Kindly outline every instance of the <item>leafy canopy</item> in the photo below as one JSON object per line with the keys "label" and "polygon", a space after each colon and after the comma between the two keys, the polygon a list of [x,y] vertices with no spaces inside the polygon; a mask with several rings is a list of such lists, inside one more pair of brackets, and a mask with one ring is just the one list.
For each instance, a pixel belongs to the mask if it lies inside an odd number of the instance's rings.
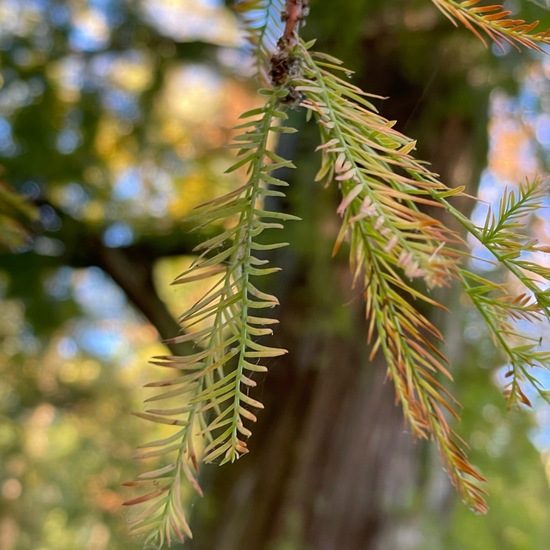
{"label": "leafy canopy", "polygon": [[[188,354],[157,357],[153,363],[176,371],[174,379],[147,384],[161,391],[147,400],[153,407],[137,416],[174,427],[173,435],[143,445],[137,456],[143,459],[162,457],[165,462],[126,484],[147,491],[125,504],[147,503],[147,507],[129,522],[136,533],[147,533],[149,542],[160,545],[192,536],[182,504],[182,483],[187,483],[201,495],[197,477],[200,462],[233,462],[248,451],[246,441],[261,403],[248,394],[255,387],[254,373],[266,371],[264,361],[287,352],[263,343],[277,321],[263,312],[279,304],[276,297],[261,291],[256,280],[277,271],[261,254],[288,243],[264,244],[260,236],[297,217],[268,209],[269,197],[283,197],[285,183],[272,175],[277,168],[294,166],[273,151],[275,135],[296,131],[285,126],[286,108],[303,108],[319,128],[321,164],[317,179],[338,188],[342,197],[337,210],[342,220],[334,251],[346,246],[355,283],[363,288],[372,354],[383,353],[399,404],[415,436],[435,440],[448,475],[466,504],[478,513],[486,512],[484,478],[468,460],[463,443],[448,421],[458,418],[457,403],[440,378],[451,378],[446,357],[439,351],[443,335],[421,311],[422,303],[443,308],[430,294],[431,289],[459,283],[483,318],[494,341],[509,363],[506,395],[510,405],[529,403],[521,384],[530,382],[544,398],[548,397],[531,372],[534,366],[549,367],[550,353],[538,350],[538,343],[517,328],[516,320],[535,321],[550,317],[550,290],[544,290],[539,282],[550,279],[550,270],[525,257],[530,253],[550,251],[521,233],[525,216],[539,208],[546,189],[539,180],[527,182],[516,191],[507,191],[496,211],[479,227],[453,206],[452,199],[465,191],[445,185],[425,164],[412,156],[416,143],[399,132],[371,104],[372,97],[348,81],[351,74],[336,58],[313,50],[314,42],[304,43],[297,34],[308,12],[306,0],[244,0],[235,4],[254,52],[264,105],[243,114],[235,144],[238,161],[227,171],[244,170],[248,179],[243,186],[197,208],[192,218],[198,228],[221,223],[222,231],[197,246],[195,263],[174,281],[176,285],[198,280],[211,284],[205,295],[180,316],[184,332],[169,342],[190,345]],[[484,33],[501,46],[505,42],[538,50],[550,41],[550,31],[535,31],[537,24],[514,19],[500,6],[481,6],[479,0],[431,0],[454,23],[461,22],[482,40]],[[469,250],[461,236],[427,212],[443,208],[492,254],[495,264],[519,280],[525,291],[516,296],[505,283],[487,279],[468,269]]]}

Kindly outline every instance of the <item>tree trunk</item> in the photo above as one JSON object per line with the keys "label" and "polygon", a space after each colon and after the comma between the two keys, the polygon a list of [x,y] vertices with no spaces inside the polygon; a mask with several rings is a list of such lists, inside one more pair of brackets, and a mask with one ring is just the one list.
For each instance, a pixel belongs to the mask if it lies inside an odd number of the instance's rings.
{"label": "tree trunk", "polygon": [[282,338],[291,353],[271,368],[258,393],[266,404],[250,442],[251,454],[235,464],[217,471],[213,486],[206,488],[207,494],[225,495],[213,518],[199,518],[195,548],[224,550],[247,549],[255,550],[284,548],[325,550],[342,549],[389,549],[388,541],[402,549],[411,548],[404,523],[396,529],[395,514],[406,513],[418,478],[417,461],[421,445],[414,445],[406,430],[400,409],[396,406],[392,384],[387,381],[383,361],[368,361],[362,318],[363,308],[358,302],[347,312],[356,319],[358,330],[346,337],[313,333],[301,338],[296,338],[296,331],[286,332],[284,327],[308,326],[313,320],[304,318],[301,306],[287,302],[281,325]]}

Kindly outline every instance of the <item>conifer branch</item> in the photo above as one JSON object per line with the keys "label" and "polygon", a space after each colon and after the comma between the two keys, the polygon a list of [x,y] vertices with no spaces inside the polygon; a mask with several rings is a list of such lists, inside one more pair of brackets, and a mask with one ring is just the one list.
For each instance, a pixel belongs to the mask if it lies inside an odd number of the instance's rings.
{"label": "conifer branch", "polygon": [[344,219],[335,247],[335,252],[347,238],[350,244],[350,261],[355,280],[362,280],[366,302],[366,313],[369,324],[368,337],[373,342],[373,353],[381,349],[405,416],[417,438],[432,437],[437,443],[451,479],[467,503],[478,512],[485,512],[484,492],[478,484],[484,479],[467,460],[460,439],[448,424],[446,416],[458,417],[454,409],[455,401],[437,378],[441,375],[450,378],[445,358],[438,348],[442,336],[435,326],[413,306],[415,298],[438,307],[440,305],[405,280],[422,279],[428,288],[448,285],[459,273],[458,254],[450,245],[460,242],[460,238],[435,219],[420,211],[420,206],[437,206],[434,194],[449,195],[460,191],[448,189],[424,166],[409,155],[415,143],[393,129],[392,124],[376,113],[364,92],[335,75],[334,71],[347,72],[338,60],[323,54],[311,53],[302,45],[305,80],[295,88],[306,96],[302,103],[317,120],[321,133],[322,164],[317,179],[338,183],[343,197],[338,210]]}
{"label": "conifer branch", "polygon": [[522,389],[522,382],[527,381],[539,394],[544,400],[549,401],[549,396],[537,379],[529,370],[534,367],[547,368],[550,364],[550,352],[537,350],[539,344],[538,340],[523,333],[517,327],[517,322],[524,321],[531,323],[539,322],[545,318],[537,304],[532,302],[529,296],[525,294],[513,297],[500,285],[467,271],[463,269],[463,286],[485,323],[495,345],[504,355],[507,362],[508,370],[505,376],[510,380],[505,389],[505,393],[510,407],[520,403],[529,406],[532,405]]}
{"label": "conifer branch", "polygon": [[277,42],[284,32],[284,28],[281,16],[283,12],[284,0],[237,0],[234,5],[234,9],[239,13],[244,29],[245,38],[251,44],[257,76],[263,86],[270,84],[270,79],[267,70],[269,66],[269,60],[275,51]]}
{"label": "conifer branch", "polygon": [[[463,442],[448,422],[458,418],[455,400],[445,387],[442,378],[452,379],[441,347],[442,335],[418,307],[423,302],[431,306],[444,307],[428,295],[431,288],[449,286],[453,280],[459,281],[481,314],[497,347],[503,352],[510,366],[509,402],[529,404],[521,385],[526,380],[544,394],[531,370],[533,366],[549,367],[550,352],[537,351],[535,342],[516,328],[517,321],[533,322],[550,317],[550,291],[541,289],[538,279],[550,280],[550,270],[524,256],[549,251],[521,233],[524,217],[539,208],[543,192],[539,181],[528,184],[515,193],[505,193],[497,212],[491,212],[481,228],[452,206],[448,197],[463,194],[463,188],[449,189],[422,163],[411,155],[416,143],[395,130],[392,123],[377,113],[368,95],[348,81],[350,74],[337,58],[313,52],[298,37],[298,28],[307,13],[307,0],[279,0],[241,0],[235,8],[243,13],[250,42],[254,45],[260,79],[270,84],[264,106],[247,112],[235,145],[239,159],[228,171],[245,168],[249,180],[241,187],[198,208],[192,217],[200,228],[212,224],[223,226],[220,233],[197,246],[195,262],[173,283],[208,282],[211,288],[179,319],[187,332],[170,340],[171,344],[192,343],[195,348],[188,355],[156,357],[153,363],[179,372],[175,379],[147,384],[162,390],[146,401],[167,403],[137,415],[150,421],[176,427],[173,434],[145,445],[137,457],[165,461],[127,484],[149,490],[125,504],[149,503],[148,508],[130,521],[135,533],[147,532],[156,545],[191,536],[182,503],[182,491],[191,488],[201,495],[197,477],[200,462],[232,462],[246,452],[251,423],[257,419],[251,409],[262,409],[262,404],[248,395],[248,389],[255,386],[254,373],[266,371],[263,359],[282,355],[287,351],[259,344],[258,339],[270,334],[276,320],[255,314],[255,310],[275,307],[279,301],[257,287],[254,278],[276,272],[256,252],[281,247],[287,243],[263,244],[257,239],[265,230],[281,228],[282,222],[296,217],[264,209],[264,198],[285,196],[278,188],[287,184],[271,176],[274,169],[293,166],[268,148],[270,134],[295,131],[280,124],[287,118],[280,106],[303,106],[317,122],[321,137],[321,166],[316,179],[337,184],[342,194],[337,211],[343,219],[333,253],[349,242],[350,267],[365,296],[368,323],[367,340],[372,343],[372,354],[382,352],[406,419],[416,437],[435,439],[451,481],[469,506],[480,513],[486,511],[482,477],[468,461]],[[476,7],[479,1],[432,0],[454,22],[459,19],[483,40],[479,28],[501,45],[503,40],[537,49],[548,40],[548,33],[532,33],[535,26],[509,19],[500,6]],[[473,273],[460,264],[467,255],[462,238],[426,212],[426,207],[446,209],[495,256],[495,262],[522,281],[526,292],[513,297],[507,287]]]}
{"label": "conifer branch", "polygon": [[466,269],[461,269],[461,280],[464,288],[484,320],[496,347],[502,351],[510,367],[507,376],[510,380],[505,392],[510,406],[520,403],[530,406],[530,402],[521,388],[521,383],[526,380],[546,401],[550,401],[548,393],[528,369],[535,367],[550,368],[550,352],[538,350],[539,342],[518,329],[517,323],[523,321],[534,323],[550,318],[550,292],[540,287],[540,282],[550,281],[550,269],[529,260],[521,259],[524,255],[540,252],[550,252],[550,247],[540,245],[537,241],[522,234],[527,216],[541,209],[543,199],[547,194],[547,187],[538,179],[519,187],[517,192],[505,190],[496,213],[490,208],[483,226],[479,227],[442,198],[441,202],[445,204],[448,211],[495,257],[496,263],[521,282],[526,291],[514,297],[504,285],[497,284]]}
{"label": "conifer branch", "polygon": [[[505,193],[501,207],[502,219],[495,219],[491,210],[483,227],[478,227],[466,216],[447,201],[446,197],[435,194],[434,198],[443,205],[452,216],[494,256],[498,264],[519,279],[533,297],[544,316],[550,319],[550,289],[543,289],[537,284],[534,275],[541,280],[550,281],[550,269],[530,260],[522,258],[522,254],[540,252],[550,252],[550,247],[540,245],[537,241],[529,239],[509,230],[520,228],[523,224],[517,225],[517,217],[540,209],[542,199],[545,195],[547,187],[539,180],[534,181],[520,188],[517,195],[513,192]],[[505,205],[510,200],[509,206]]]}
{"label": "conifer branch", "polygon": [[540,21],[529,23],[522,19],[510,19],[511,11],[504,9],[501,4],[479,5],[482,0],[465,0],[461,1],[451,0],[432,0],[438,9],[457,27],[457,20],[466,27],[487,46],[487,42],[481,33],[483,32],[502,49],[505,42],[517,48],[521,45],[537,51],[543,51],[540,44],[550,44],[550,29],[538,32],[534,32]]}
{"label": "conifer branch", "polygon": [[271,334],[275,319],[253,315],[256,311],[277,306],[277,299],[259,289],[253,279],[275,272],[279,268],[267,267],[267,261],[257,257],[257,252],[282,247],[287,243],[263,244],[256,239],[266,230],[282,228],[281,221],[298,218],[287,214],[265,210],[265,197],[283,197],[283,192],[272,188],[287,185],[271,175],[272,170],[293,165],[268,149],[270,134],[295,131],[278,124],[287,117],[278,107],[287,90],[262,91],[267,98],[265,106],[244,113],[245,122],[237,127],[245,131],[236,138],[239,159],[227,172],[246,167],[249,181],[242,187],[198,207],[190,219],[199,223],[198,227],[234,219],[226,230],[196,247],[197,257],[190,268],[175,280],[174,285],[195,281],[209,281],[211,286],[204,296],[188,309],[180,319],[187,332],[170,340],[173,344],[191,342],[196,346],[193,352],[183,356],[156,357],[152,364],[177,370],[179,375],[171,380],[149,383],[149,387],[163,388],[160,393],[149,398],[148,402],[173,401],[175,406],[151,409],[136,415],[154,422],[178,427],[178,431],[165,439],[144,445],[148,451],[138,453],[137,457],[146,459],[176,455],[175,460],[144,474],[125,485],[152,488],[151,492],[124,503],[129,505],[155,501],[148,511],[140,514],[130,522],[135,533],[150,532],[149,539],[159,544],[191,535],[182,506],[181,484],[185,482],[201,494],[196,477],[200,462],[232,462],[248,451],[246,440],[252,434],[246,424],[257,419],[251,410],[264,408],[261,403],[249,396],[249,388],[256,386],[253,374],[267,370],[262,360],[284,354],[287,350],[261,345],[256,339]]}

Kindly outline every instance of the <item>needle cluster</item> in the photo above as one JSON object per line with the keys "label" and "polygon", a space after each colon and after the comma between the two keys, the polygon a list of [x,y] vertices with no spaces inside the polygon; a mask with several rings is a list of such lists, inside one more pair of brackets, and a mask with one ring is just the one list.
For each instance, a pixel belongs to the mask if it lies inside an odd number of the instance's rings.
{"label": "needle cluster", "polygon": [[[137,458],[162,461],[126,485],[137,486],[147,492],[125,504],[149,503],[147,508],[130,521],[135,533],[146,533],[157,545],[192,536],[184,511],[182,487],[188,486],[200,494],[198,475],[200,462],[232,462],[248,452],[247,441],[261,403],[249,394],[256,384],[254,374],[265,371],[265,360],[287,352],[263,343],[277,321],[263,313],[278,304],[277,298],[260,289],[256,280],[276,272],[260,254],[288,243],[264,244],[259,238],[264,232],[281,228],[284,221],[298,219],[291,215],[266,209],[266,197],[282,197],[285,183],[271,175],[277,168],[294,166],[273,152],[271,136],[296,130],[284,126],[286,107],[302,107],[319,128],[321,165],[316,180],[339,187],[341,227],[334,246],[334,253],[346,249],[355,283],[363,291],[368,328],[364,339],[372,344],[372,355],[382,353],[406,420],[416,437],[435,440],[449,477],[468,506],[480,513],[486,512],[484,478],[468,460],[464,444],[451,425],[458,417],[458,404],[448,389],[452,376],[443,350],[443,335],[424,313],[425,305],[443,308],[429,293],[435,288],[459,284],[483,318],[494,342],[508,364],[506,395],[511,405],[529,403],[523,384],[531,384],[546,398],[532,368],[550,366],[550,355],[519,326],[550,318],[550,269],[538,263],[536,255],[550,251],[525,234],[526,218],[539,209],[547,188],[537,179],[506,193],[495,211],[489,211],[485,224],[478,226],[452,205],[452,196],[465,194],[463,189],[447,187],[424,163],[414,158],[415,142],[402,134],[373,107],[371,96],[349,82],[351,75],[335,57],[312,51],[313,42],[305,44],[297,34],[307,10],[306,0],[240,0],[235,7],[243,16],[247,37],[254,50],[259,80],[270,89],[263,89],[264,105],[242,115],[241,133],[235,141],[239,159],[228,171],[246,171],[246,184],[197,208],[193,216],[198,228],[215,225],[223,229],[197,247],[194,264],[174,281],[175,285],[202,280],[209,288],[179,319],[185,331],[170,342],[191,344],[189,354],[157,357],[152,363],[176,371],[175,378],[147,384],[160,392],[147,400],[155,406],[137,416],[174,428],[168,437],[144,445]],[[432,0],[453,22],[460,21],[484,41],[481,31],[502,46],[503,42],[535,49],[550,41],[549,31],[535,32],[536,24],[509,18],[510,13],[498,5],[480,6],[478,0]],[[502,277],[497,281],[469,269],[469,250],[461,236],[427,212],[442,208],[491,253]],[[507,283],[515,277],[515,287]]]}

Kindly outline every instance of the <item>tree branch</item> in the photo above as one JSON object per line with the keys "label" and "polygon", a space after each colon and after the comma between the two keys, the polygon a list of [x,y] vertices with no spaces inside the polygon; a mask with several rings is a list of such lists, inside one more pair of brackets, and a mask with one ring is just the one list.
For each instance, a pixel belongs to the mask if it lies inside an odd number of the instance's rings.
{"label": "tree branch", "polygon": [[[62,256],[51,258],[57,266],[68,265],[74,267],[84,267],[97,266],[107,273],[125,294],[128,299],[156,329],[163,340],[172,338],[181,332],[181,327],[159,296],[153,282],[152,272],[156,261],[168,256],[191,254],[195,243],[181,238],[176,240],[160,239],[152,241],[145,238],[131,246],[114,248],[106,246],[103,242],[100,229],[94,228],[64,212],[48,201],[42,199],[36,202],[37,206],[47,205],[53,209],[63,224],[57,232],[44,231],[43,227],[38,224],[33,228],[35,236],[45,236],[61,240],[66,248]],[[183,344],[169,344],[164,342],[172,354],[182,354],[186,348]],[[34,250],[22,254],[35,255]],[[48,261],[48,269],[52,268],[52,263]]]}
{"label": "tree branch", "polygon": [[296,45],[295,30],[296,32],[300,23],[302,23],[309,12],[309,0],[286,0],[286,4],[285,9],[282,15],[282,19],[285,24],[284,32],[281,38],[281,42],[290,46]]}

